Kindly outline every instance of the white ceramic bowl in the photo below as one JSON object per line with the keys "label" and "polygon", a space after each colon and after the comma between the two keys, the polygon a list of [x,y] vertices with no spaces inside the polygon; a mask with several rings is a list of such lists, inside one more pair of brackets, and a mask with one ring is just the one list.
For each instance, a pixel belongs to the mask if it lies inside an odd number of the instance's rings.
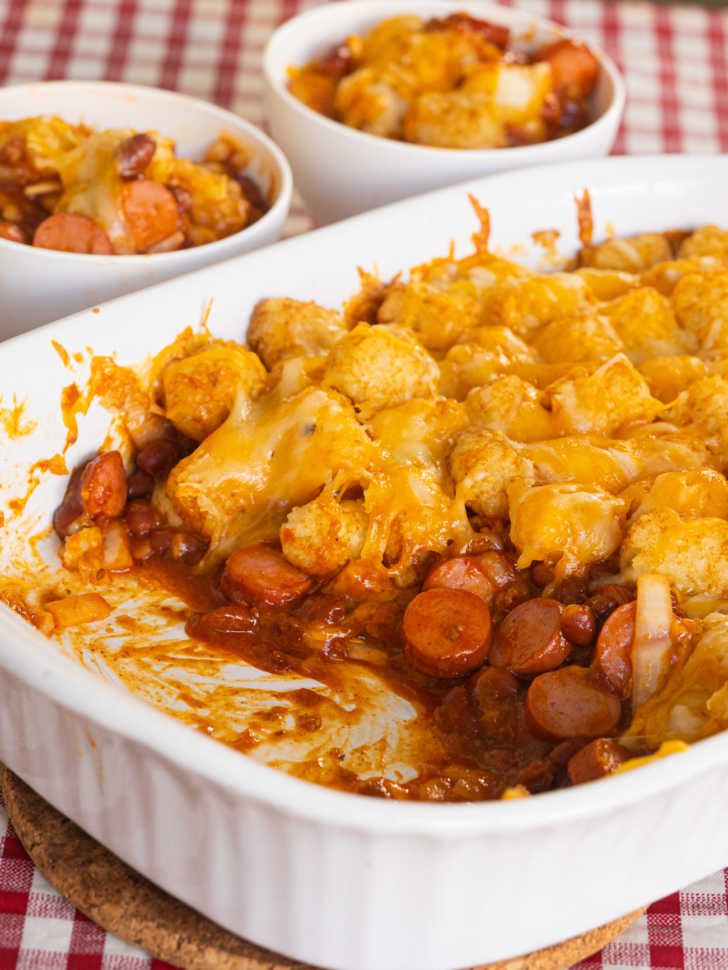
{"label": "white ceramic bowl", "polygon": [[[560,941],[635,909],[728,864],[728,733],[697,743],[687,752],[614,778],[516,801],[446,805],[391,802],[332,791],[292,778],[199,734],[82,667],[8,609],[0,605],[0,759],[73,820],[150,879],[224,926],[292,958],[340,970],[450,970],[503,959]],[[58,341],[71,353],[88,347],[130,363],[161,347],[213,302],[208,324],[214,334],[239,339],[253,304],[263,296],[284,295],[336,305],[358,286],[357,264],[388,278],[398,270],[447,252],[450,239],[461,253],[470,251],[475,219],[465,193],[472,192],[490,208],[495,246],[522,244],[536,229],[555,228],[566,253],[578,246],[573,195],[589,186],[598,234],[610,223],[619,234],[693,226],[709,220],[728,225],[727,157],[673,157],[609,159],[496,176],[407,201],[221,264],[102,306],[99,315],[87,311],[0,345],[0,392],[4,402],[26,401],[22,417],[39,421],[33,433],[3,441],[0,507],[6,517],[0,544],[0,573],[12,574],[28,551],[27,535],[48,523],[66,485],[63,476],[46,475],[18,520],[8,503],[26,491],[28,466],[59,451],[67,435],[57,403],[69,376],[50,340]],[[79,419],[79,438],[68,456],[69,467],[97,449],[111,417],[97,407]],[[74,365],[77,380],[82,382],[88,365]]]}
{"label": "white ceramic bowl", "polygon": [[280,237],[290,205],[292,186],[291,171],[282,152],[264,133],[238,116],[206,102],[165,90],[108,82],[56,81],[9,86],[0,90],[0,120],[12,120],[43,114],[56,114],[72,123],[85,122],[97,128],[128,127],[141,131],[156,130],[175,139],[179,156],[201,159],[205,149],[223,130],[231,133],[251,150],[250,174],[256,178],[271,202],[271,208],[259,221],[243,231],[207,245],[164,254],[103,256],[57,252],[0,240],[0,340],[72,312],[276,241]]}
{"label": "white ceramic bowl", "polygon": [[576,134],[537,145],[487,150],[460,150],[415,145],[370,135],[332,120],[308,108],[287,90],[288,70],[325,53],[349,35],[364,32],[383,19],[407,12],[425,17],[443,16],[461,9],[483,19],[508,26],[516,37],[525,35],[535,46],[571,35],[555,24],[524,11],[477,0],[464,0],[456,5],[450,0],[355,0],[325,4],[295,17],[276,30],[268,42],[263,56],[264,94],[267,113],[273,136],[290,159],[297,187],[317,222],[322,225],[390,202],[489,173],[540,164],[607,155],[614,142],[625,103],[625,85],[612,60],[596,49],[601,68],[593,103],[594,121]]}

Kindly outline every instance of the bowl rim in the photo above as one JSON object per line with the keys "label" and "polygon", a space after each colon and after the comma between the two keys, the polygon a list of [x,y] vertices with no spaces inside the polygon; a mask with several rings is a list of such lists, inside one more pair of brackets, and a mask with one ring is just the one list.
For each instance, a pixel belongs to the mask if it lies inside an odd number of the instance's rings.
{"label": "bowl rim", "polygon": [[[533,156],[535,162],[542,160],[539,156],[555,151],[551,146],[582,141],[590,138],[602,128],[610,126],[615,116],[621,118],[626,102],[626,83],[622,74],[610,56],[599,47],[589,44],[589,48],[595,55],[612,86],[611,100],[605,110],[582,129],[560,138],[528,145],[499,148],[462,149],[416,144],[378,136],[346,125],[317,112],[292,95],[275,63],[279,44],[291,35],[305,34],[306,27],[313,20],[337,20],[343,7],[353,13],[368,11],[393,11],[393,0],[337,0],[304,11],[288,19],[270,35],[263,50],[262,63],[263,77],[270,90],[292,110],[309,122],[321,125],[324,130],[339,132],[339,136],[362,141],[362,148],[371,147],[373,142],[405,157],[424,159],[429,157],[476,158],[486,164],[503,157],[504,152],[511,158],[522,159]],[[553,21],[517,7],[508,7],[486,0],[468,0],[455,4],[447,0],[410,0],[414,8],[462,9],[493,16],[494,20],[507,24],[528,20],[530,25],[551,31],[561,37],[581,40],[578,35]],[[407,6],[407,0],[401,0],[402,6]]]}
{"label": "bowl rim", "polygon": [[[688,784],[692,778],[728,761],[728,731],[693,743],[684,755],[664,758],[632,771],[597,782],[517,800],[452,804],[392,802],[339,791],[288,775],[281,770],[263,764],[205,736],[124,689],[106,681],[99,690],[99,677],[61,653],[57,646],[0,603],[0,665],[63,708],[144,749],[152,757],[165,759],[195,776],[228,793],[282,814],[365,834],[423,835],[448,841],[551,826],[628,809],[633,804]],[[578,185],[601,177],[605,170],[617,170],[623,179],[647,173],[652,180],[656,171],[679,179],[715,170],[724,171],[728,155],[692,155],[627,156],[561,163],[517,173],[527,186],[576,172]],[[481,189],[484,183],[495,192],[504,179],[511,181],[516,173],[504,171],[401,201],[376,211],[402,212],[432,197]],[[50,339],[84,325],[85,310],[4,342],[0,347],[0,364],[3,351],[32,340]],[[311,244],[311,232],[276,244],[294,260],[299,246]],[[366,213],[315,231],[312,235],[339,233],[342,227],[370,218]],[[119,307],[139,299],[138,291],[111,301]],[[263,250],[245,255],[245,259],[263,258]],[[178,286],[179,278],[157,286]],[[220,266],[195,271],[207,275]],[[185,274],[188,281],[197,274]]]}
{"label": "bowl rim", "polygon": [[14,94],[20,96],[43,89],[67,90],[70,95],[79,90],[94,92],[97,97],[103,97],[103,92],[133,95],[140,98],[160,98],[186,105],[192,110],[202,111],[220,118],[221,131],[228,127],[247,137],[255,150],[265,149],[272,160],[278,186],[273,204],[257,222],[225,237],[200,246],[163,253],[125,254],[96,254],[67,252],[13,242],[0,237],[0,251],[16,252],[19,246],[23,244],[23,255],[34,253],[30,258],[80,261],[97,266],[104,264],[131,266],[148,265],[149,260],[153,258],[153,265],[162,267],[182,260],[182,253],[190,260],[190,254],[199,251],[216,254],[219,260],[234,254],[226,252],[234,247],[233,242],[243,233],[264,231],[267,226],[279,219],[283,222],[290,208],[293,190],[293,177],[289,162],[282,150],[261,128],[234,112],[201,98],[164,88],[113,81],[57,80],[12,83],[0,88],[0,121],[2,116],[2,102]]}

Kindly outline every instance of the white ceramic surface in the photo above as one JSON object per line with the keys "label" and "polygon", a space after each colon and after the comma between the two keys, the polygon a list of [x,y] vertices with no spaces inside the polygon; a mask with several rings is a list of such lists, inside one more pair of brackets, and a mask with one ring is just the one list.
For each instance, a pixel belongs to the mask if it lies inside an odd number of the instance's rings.
{"label": "white ceramic surface", "polygon": [[[453,970],[537,949],[601,924],[728,864],[728,735],[697,743],[690,751],[605,781],[512,802],[444,805],[391,802],[340,793],[308,784],[262,765],[193,731],[84,669],[5,607],[0,606],[0,758],[51,802],[150,879],[233,931],[294,958],[339,970]],[[59,391],[70,380],[50,339],[73,351],[91,345],[97,353],[117,352],[120,362],[135,361],[196,321],[214,297],[209,323],[213,333],[239,338],[253,303],[264,296],[287,295],[335,305],[357,285],[356,265],[388,274],[446,252],[451,238],[466,253],[475,221],[465,193],[472,192],[491,210],[494,242],[505,247],[525,241],[535,229],[558,228],[567,253],[577,245],[573,193],[589,186],[598,233],[610,223],[619,234],[692,226],[709,220],[728,225],[728,156],[610,159],[497,176],[414,199],[213,267],[105,305],[98,315],[87,311],[0,345],[0,392],[6,405],[16,393],[39,423],[33,435],[3,441],[0,507],[7,515],[0,556],[15,525],[6,505],[18,491],[29,462],[57,452],[66,435],[58,410]],[[32,496],[23,519],[38,529],[61,497],[65,481],[51,475]],[[95,449],[110,418],[97,408],[81,421],[79,440],[68,456],[71,465]]]}
{"label": "white ceramic surface", "polygon": [[510,27],[515,36],[527,36],[535,46],[568,35],[560,26],[524,11],[477,0],[455,4],[448,0],[355,0],[322,5],[289,20],[272,35],[265,49],[263,60],[265,105],[273,136],[289,158],[297,187],[320,226],[410,196],[486,174],[523,167],[607,155],[613,144],[624,107],[626,86],[610,57],[595,49],[602,68],[593,100],[595,121],[578,133],[538,145],[489,150],[456,150],[415,145],[373,136],[326,118],[301,103],[287,91],[288,70],[326,52],[350,34],[366,31],[384,18],[407,12],[429,17],[446,15],[462,8],[476,16]]}
{"label": "white ceramic surface", "polygon": [[44,114],[57,114],[71,123],[84,122],[96,128],[129,127],[139,131],[155,130],[176,140],[179,156],[201,159],[206,148],[222,131],[229,131],[251,150],[250,174],[257,178],[272,204],[265,216],[246,230],[209,245],[163,254],[128,256],[99,256],[58,252],[20,245],[0,238],[0,340],[58,317],[279,240],[290,205],[292,186],[290,168],[281,151],[265,134],[239,116],[198,99],[164,90],[110,82],[54,81],[9,86],[0,90],[0,120],[12,120]]}

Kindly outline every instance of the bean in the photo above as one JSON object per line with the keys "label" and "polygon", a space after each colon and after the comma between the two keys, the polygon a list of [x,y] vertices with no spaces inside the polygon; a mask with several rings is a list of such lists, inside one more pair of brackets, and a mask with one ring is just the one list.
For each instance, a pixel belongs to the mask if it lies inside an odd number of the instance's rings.
{"label": "bean", "polygon": [[562,631],[569,641],[577,646],[587,646],[592,643],[596,635],[597,627],[594,613],[588,605],[582,604],[570,604],[564,607],[561,619],[561,625]]}
{"label": "bean", "polygon": [[622,605],[612,612],[604,624],[597,640],[593,662],[593,668],[619,696],[625,699],[630,696],[632,677],[632,658],[631,653],[635,630],[636,604],[634,601]]}
{"label": "bean", "polygon": [[409,603],[403,618],[403,631],[405,639],[405,656],[412,665],[422,672],[437,677],[456,677],[475,670],[485,662],[492,635],[492,623],[487,605],[472,593],[458,589],[434,588],[420,593]]}
{"label": "bean", "polygon": [[225,604],[209,612],[201,614],[194,614],[187,623],[187,632],[192,636],[202,640],[213,640],[222,635],[242,635],[249,634],[255,631],[257,623],[257,617],[253,610],[245,604]]}
{"label": "bean", "polygon": [[146,472],[138,470],[129,476],[127,483],[128,495],[130,499],[146,498],[152,494],[154,489],[154,478]]}
{"label": "bean", "polygon": [[119,173],[124,178],[134,178],[142,174],[152,160],[156,150],[156,142],[151,136],[145,133],[140,133],[129,137],[122,142],[118,149],[119,165]]}
{"label": "bean", "polygon": [[177,444],[172,440],[161,438],[149,442],[143,446],[137,454],[136,461],[138,468],[147,474],[157,478],[164,477],[180,459],[180,453]]}
{"label": "bean", "polygon": [[537,674],[557,667],[565,661],[571,650],[571,645],[563,635],[561,628],[561,604],[555,600],[546,598],[533,598],[517,606],[508,613],[498,628],[489,659],[493,666],[505,668],[516,674]]}
{"label": "bean", "polygon": [[605,584],[598,589],[587,601],[599,621],[605,620],[617,607],[634,599],[634,592],[622,585],[616,584]]}
{"label": "bean", "polygon": [[618,698],[601,684],[597,677],[588,669],[577,666],[568,666],[539,675],[530,685],[526,695],[526,717],[534,733],[551,740],[560,740],[575,737],[591,738],[611,733],[616,728],[621,716],[621,704]]}
{"label": "bean", "polygon": [[579,784],[601,778],[614,773],[621,763],[629,758],[629,752],[615,740],[607,738],[599,738],[589,743],[569,759],[567,767],[567,773],[572,784]]}
{"label": "bean", "polygon": [[113,252],[110,240],[104,229],[93,220],[85,216],[71,213],[56,213],[43,220],[36,228],[33,239],[33,246],[67,252],[108,255]]}
{"label": "bean", "polygon": [[259,543],[239,549],[227,559],[221,580],[221,589],[227,597],[237,602],[247,601],[275,606],[283,606],[292,604],[303,597],[313,585],[309,576],[289,563],[279,551],[265,544]]}
{"label": "bean", "polygon": [[84,511],[81,495],[81,478],[83,470],[83,465],[74,469],[69,479],[62,503],[55,511],[53,519],[54,529],[60,538],[65,538],[72,532],[74,523],[82,516]]}
{"label": "bean", "polygon": [[150,501],[140,500],[134,500],[128,504],[126,511],[126,520],[129,531],[133,536],[138,537],[146,536],[161,525],[161,519],[159,514]]}
{"label": "bean", "polygon": [[155,555],[166,557],[190,565],[196,565],[204,556],[209,544],[207,540],[193,532],[166,527],[154,529],[149,535],[152,550]]}

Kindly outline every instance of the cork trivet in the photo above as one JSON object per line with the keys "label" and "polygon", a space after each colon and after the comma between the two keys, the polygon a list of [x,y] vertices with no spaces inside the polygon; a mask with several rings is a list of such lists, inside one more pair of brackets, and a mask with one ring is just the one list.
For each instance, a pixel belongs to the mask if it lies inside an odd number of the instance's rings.
{"label": "cork trivet", "polygon": [[[128,866],[53,808],[6,768],[2,768],[0,782],[7,811],[17,835],[35,864],[51,884],[78,909],[106,930],[160,959],[187,970],[316,970],[309,965],[293,961],[247,942],[223,929],[158,888]],[[478,967],[472,970],[562,970],[596,952],[626,930],[644,910],[640,910],[577,937],[532,954]]]}

